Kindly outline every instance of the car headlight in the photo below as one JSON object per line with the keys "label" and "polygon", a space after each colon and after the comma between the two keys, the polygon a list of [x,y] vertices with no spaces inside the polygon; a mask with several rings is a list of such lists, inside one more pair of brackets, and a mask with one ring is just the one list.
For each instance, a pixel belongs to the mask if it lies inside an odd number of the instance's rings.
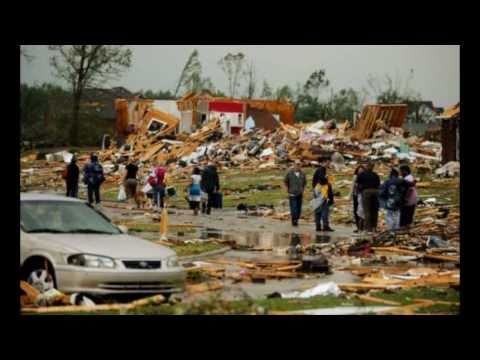
{"label": "car headlight", "polygon": [[173,268],[174,267],[178,267],[179,265],[177,256],[174,256],[167,258],[167,267]]}
{"label": "car headlight", "polygon": [[95,255],[83,254],[71,255],[67,260],[68,264],[76,266],[80,266],[92,268],[115,268],[115,263],[113,259],[108,257]]}

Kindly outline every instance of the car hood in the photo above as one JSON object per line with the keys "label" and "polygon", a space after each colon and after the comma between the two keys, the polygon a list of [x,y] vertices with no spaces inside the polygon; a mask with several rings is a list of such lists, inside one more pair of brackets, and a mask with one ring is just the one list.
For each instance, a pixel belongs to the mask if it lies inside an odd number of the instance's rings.
{"label": "car hood", "polygon": [[117,259],[159,259],[175,255],[175,252],[167,247],[149,241],[124,234],[115,235],[95,234],[62,234],[41,233],[33,235],[38,239],[63,248],[67,252],[84,253],[108,256]]}

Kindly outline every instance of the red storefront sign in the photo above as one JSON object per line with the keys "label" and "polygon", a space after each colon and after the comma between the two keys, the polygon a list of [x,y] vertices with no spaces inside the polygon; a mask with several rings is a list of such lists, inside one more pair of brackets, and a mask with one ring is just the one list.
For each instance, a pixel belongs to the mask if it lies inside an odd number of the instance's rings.
{"label": "red storefront sign", "polygon": [[243,113],[243,105],[245,105],[241,103],[237,103],[218,101],[211,101],[213,102],[209,102],[209,111],[221,112],[226,113]]}

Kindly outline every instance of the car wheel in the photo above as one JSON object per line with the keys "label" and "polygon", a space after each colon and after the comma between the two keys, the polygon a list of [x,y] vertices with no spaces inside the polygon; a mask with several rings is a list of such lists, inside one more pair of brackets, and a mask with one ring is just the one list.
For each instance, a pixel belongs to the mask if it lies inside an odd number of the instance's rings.
{"label": "car wheel", "polygon": [[27,282],[38,290],[42,293],[55,288],[53,276],[45,270],[46,269],[39,268],[32,270],[29,274],[27,278]]}

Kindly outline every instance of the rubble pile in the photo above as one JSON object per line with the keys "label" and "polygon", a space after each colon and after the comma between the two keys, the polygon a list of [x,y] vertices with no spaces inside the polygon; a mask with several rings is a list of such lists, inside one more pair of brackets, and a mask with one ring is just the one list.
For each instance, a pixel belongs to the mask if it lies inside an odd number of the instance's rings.
{"label": "rubble pile", "polygon": [[175,178],[182,178],[188,174],[191,166],[200,164],[207,160],[216,161],[220,169],[237,168],[259,171],[275,168],[294,160],[300,160],[305,165],[315,165],[320,157],[332,158],[332,165],[338,170],[344,170],[347,174],[353,171],[352,166],[371,160],[387,165],[396,165],[400,162],[411,162],[422,171],[434,171],[439,165],[441,158],[441,144],[424,140],[415,136],[406,139],[402,128],[381,128],[373,133],[371,137],[355,141],[355,129],[351,129],[348,121],[338,125],[331,121],[325,122],[321,120],[312,124],[303,124],[289,125],[281,123],[274,130],[257,129],[243,130],[239,136],[223,136],[220,120],[213,120],[189,136],[185,134],[174,135],[171,127],[153,131],[144,126],[129,135],[125,144],[118,149],[113,143],[111,148],[101,152],[100,157],[103,164],[117,170],[109,174],[112,182],[119,181],[115,177],[129,158],[137,159],[144,165],[159,164],[168,165],[170,171]]}

